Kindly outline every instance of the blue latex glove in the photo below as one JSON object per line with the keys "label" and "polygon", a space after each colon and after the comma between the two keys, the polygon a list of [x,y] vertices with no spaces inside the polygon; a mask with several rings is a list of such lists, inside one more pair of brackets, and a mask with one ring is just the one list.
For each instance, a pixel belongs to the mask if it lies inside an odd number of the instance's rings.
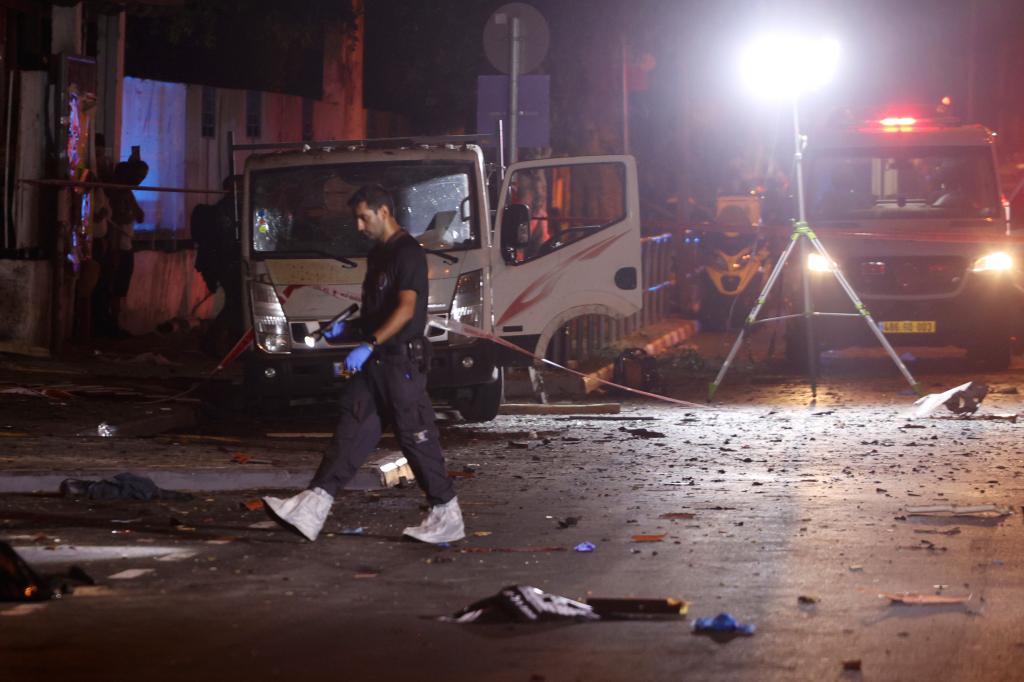
{"label": "blue latex glove", "polygon": [[323,332],[323,337],[328,339],[333,340],[342,335],[345,328],[345,320],[340,320]]}
{"label": "blue latex glove", "polygon": [[345,369],[350,372],[359,372],[373,352],[373,348],[369,343],[364,343],[350,351],[345,360]]}

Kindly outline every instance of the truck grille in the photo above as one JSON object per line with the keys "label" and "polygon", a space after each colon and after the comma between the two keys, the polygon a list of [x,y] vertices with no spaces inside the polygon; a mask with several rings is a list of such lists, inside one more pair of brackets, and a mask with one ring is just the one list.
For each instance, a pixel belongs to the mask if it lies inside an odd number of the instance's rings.
{"label": "truck grille", "polygon": [[966,259],[956,256],[914,256],[910,257],[863,257],[849,260],[844,265],[844,271],[851,284],[858,293],[884,295],[930,295],[951,293],[960,286],[966,267]]}

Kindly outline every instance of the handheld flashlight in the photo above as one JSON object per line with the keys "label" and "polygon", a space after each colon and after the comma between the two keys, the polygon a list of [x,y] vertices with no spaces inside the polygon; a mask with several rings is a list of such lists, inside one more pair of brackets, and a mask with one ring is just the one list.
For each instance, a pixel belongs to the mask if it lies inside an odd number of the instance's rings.
{"label": "handheld flashlight", "polygon": [[346,320],[360,309],[357,303],[353,303],[333,318],[321,326],[311,334],[307,335],[304,340],[305,344],[310,348],[314,348],[316,344],[323,336],[325,331],[330,329],[337,323]]}

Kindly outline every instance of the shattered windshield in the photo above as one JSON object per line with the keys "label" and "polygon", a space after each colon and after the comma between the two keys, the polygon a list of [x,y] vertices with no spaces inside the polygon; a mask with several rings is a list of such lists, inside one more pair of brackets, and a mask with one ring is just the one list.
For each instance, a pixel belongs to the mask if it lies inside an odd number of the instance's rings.
{"label": "shattered windshield", "polygon": [[991,218],[999,215],[1000,202],[991,152],[987,147],[905,147],[888,149],[853,149],[820,151],[811,158],[808,188],[808,210],[811,220],[916,219],[958,219]]}
{"label": "shattered windshield", "polygon": [[473,165],[462,163],[379,162],[373,163],[301,166],[255,171],[251,175],[251,230],[253,251],[265,253],[318,253],[350,258],[365,256],[373,244],[359,233],[347,202],[358,189],[367,184],[380,184],[391,191],[395,201],[397,222],[427,248],[441,250],[463,250],[477,247],[479,243],[478,221],[473,212]]}

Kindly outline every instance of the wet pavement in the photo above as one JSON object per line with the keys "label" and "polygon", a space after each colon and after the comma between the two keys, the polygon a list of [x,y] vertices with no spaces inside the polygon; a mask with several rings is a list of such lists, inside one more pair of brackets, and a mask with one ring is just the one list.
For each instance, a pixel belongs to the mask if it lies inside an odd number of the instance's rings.
{"label": "wet pavement", "polygon": [[[713,406],[689,408],[625,398],[620,415],[501,416],[490,424],[445,423],[441,435],[465,514],[469,538],[444,549],[401,540],[400,531],[420,518],[422,497],[415,487],[340,494],[320,541],[312,544],[267,523],[264,512],[246,507],[262,490],[199,492],[190,501],[75,501],[52,493],[0,495],[0,534],[44,573],[79,564],[99,583],[65,598],[29,606],[0,603],[0,675],[4,679],[175,679],[658,680],[697,678],[712,680],[1015,680],[1024,665],[1024,541],[1024,452],[1017,420],[1024,365],[996,375],[971,373],[954,350],[919,351],[911,369],[929,393],[979,378],[995,388],[972,419],[939,412],[933,418],[907,421],[912,396],[887,358],[869,350],[827,356],[816,403],[802,379],[763,359],[764,338],[738,360]],[[90,431],[106,415],[142,409],[139,396],[79,395],[68,399],[1,395],[0,475],[144,469],[230,472],[251,467],[303,470],[314,465],[331,421],[330,409],[305,408],[258,422],[199,400],[196,426],[147,438],[102,438]],[[512,584],[528,584],[565,597],[677,597],[691,603],[686,619],[528,625],[454,625],[436,620]],[[665,392],[699,402],[713,366],[728,337],[701,335],[696,346],[660,360]],[[145,379],[92,369],[63,382],[133,386],[150,396],[184,390],[200,372],[165,373]],[[722,640],[692,634],[693,620],[721,612],[758,626],[753,636]],[[952,518],[914,515],[917,505],[986,505],[1014,513]],[[7,358],[0,371],[4,386],[29,375],[37,386],[56,382],[53,373],[14,371],[25,361]],[[964,598],[963,603],[906,605],[878,595],[906,593]],[[239,453],[270,464],[236,463]],[[583,541],[596,545],[590,554],[573,551]]]}

